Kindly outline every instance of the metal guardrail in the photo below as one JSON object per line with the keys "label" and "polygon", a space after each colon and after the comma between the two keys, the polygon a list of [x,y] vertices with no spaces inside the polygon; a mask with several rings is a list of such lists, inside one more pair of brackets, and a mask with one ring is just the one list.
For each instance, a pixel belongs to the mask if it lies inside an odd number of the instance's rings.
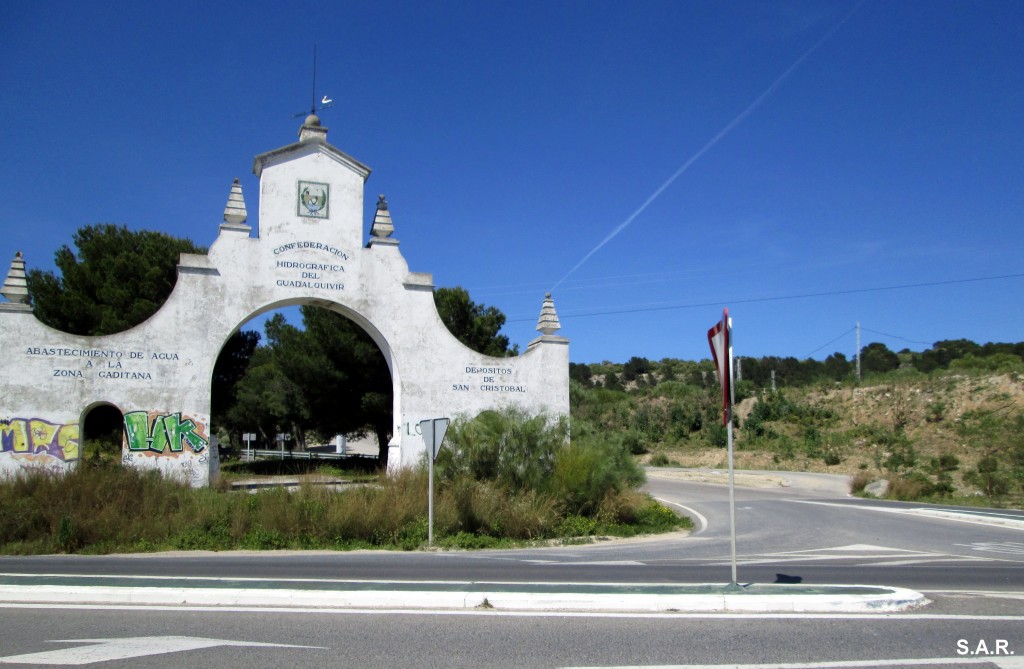
{"label": "metal guardrail", "polygon": [[273,459],[320,460],[332,460],[360,458],[376,458],[359,454],[328,452],[269,449],[250,449],[242,448],[239,453],[243,461],[251,462],[259,458]]}

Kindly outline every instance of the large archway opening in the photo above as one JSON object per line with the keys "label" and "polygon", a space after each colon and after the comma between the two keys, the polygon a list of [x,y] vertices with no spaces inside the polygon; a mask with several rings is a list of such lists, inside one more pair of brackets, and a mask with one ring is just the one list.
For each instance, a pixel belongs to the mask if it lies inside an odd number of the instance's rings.
{"label": "large archway opening", "polygon": [[330,460],[345,468],[386,468],[394,421],[395,383],[388,346],[368,322],[337,304],[301,300],[290,304],[274,305],[249,317],[224,344],[213,371],[210,421],[224,461],[266,459],[292,462],[291,471],[305,468],[297,462]]}

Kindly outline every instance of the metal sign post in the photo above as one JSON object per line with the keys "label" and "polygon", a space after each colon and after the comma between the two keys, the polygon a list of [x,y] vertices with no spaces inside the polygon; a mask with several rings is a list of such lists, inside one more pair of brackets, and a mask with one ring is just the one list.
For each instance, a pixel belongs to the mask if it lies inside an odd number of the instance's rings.
{"label": "metal sign post", "polygon": [[252,447],[252,442],[254,442],[256,438],[255,433],[243,433],[242,439],[246,444],[246,448],[248,451],[248,461],[254,461],[254,455]]}
{"label": "metal sign post", "polygon": [[735,502],[733,438],[734,374],[734,363],[732,343],[732,320],[729,316],[728,309],[724,309],[721,321],[711,328],[708,332],[709,343],[718,374],[723,393],[723,422],[727,429],[728,464],[729,472],[729,499],[731,562],[731,585],[738,588],[737,575]]}
{"label": "metal sign post", "polygon": [[277,441],[279,442],[280,450],[280,457],[283,461],[285,458],[285,443],[291,439],[291,433],[278,433],[276,436]]}
{"label": "metal sign post", "polygon": [[441,447],[445,434],[450,423],[450,418],[423,419],[419,424],[422,437],[426,447],[428,463],[428,546],[432,546],[433,542],[434,496],[434,461]]}

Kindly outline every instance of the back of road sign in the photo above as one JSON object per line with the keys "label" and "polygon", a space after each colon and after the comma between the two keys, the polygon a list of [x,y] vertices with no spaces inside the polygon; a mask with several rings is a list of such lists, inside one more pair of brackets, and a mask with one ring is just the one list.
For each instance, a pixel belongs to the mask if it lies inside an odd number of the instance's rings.
{"label": "back of road sign", "polygon": [[436,418],[434,419],[427,419],[420,421],[420,427],[422,436],[432,461],[435,459],[441,447],[445,435],[450,422],[450,418]]}

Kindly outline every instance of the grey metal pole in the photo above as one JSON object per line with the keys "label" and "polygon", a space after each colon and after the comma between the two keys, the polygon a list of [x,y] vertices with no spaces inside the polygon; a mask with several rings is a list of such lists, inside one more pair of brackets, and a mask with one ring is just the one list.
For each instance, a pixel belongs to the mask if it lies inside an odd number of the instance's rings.
{"label": "grey metal pole", "polygon": [[[735,383],[733,373],[733,353],[732,320],[730,317],[726,325],[729,335],[728,339],[729,343],[727,354],[728,363],[729,385],[727,436],[729,471],[729,493],[731,548],[731,567],[732,585],[738,588],[737,565],[736,533],[735,498],[733,430],[733,414],[735,402]],[[774,391],[774,369],[772,375]]]}
{"label": "grey metal pole", "polygon": [[729,412],[727,428],[728,457],[729,475],[729,502],[730,524],[731,558],[731,582],[734,586],[738,585],[737,568],[736,531],[735,506],[734,460],[733,455],[733,431],[732,408],[730,407]]}
{"label": "grey metal pole", "polygon": [[861,357],[860,334],[860,324],[858,320],[856,323],[856,349],[855,353],[856,365],[856,377],[858,384],[861,380]]}
{"label": "grey metal pole", "polygon": [[428,546],[432,546],[433,542],[434,500],[434,449],[433,442],[427,445],[429,481],[428,486]]}

